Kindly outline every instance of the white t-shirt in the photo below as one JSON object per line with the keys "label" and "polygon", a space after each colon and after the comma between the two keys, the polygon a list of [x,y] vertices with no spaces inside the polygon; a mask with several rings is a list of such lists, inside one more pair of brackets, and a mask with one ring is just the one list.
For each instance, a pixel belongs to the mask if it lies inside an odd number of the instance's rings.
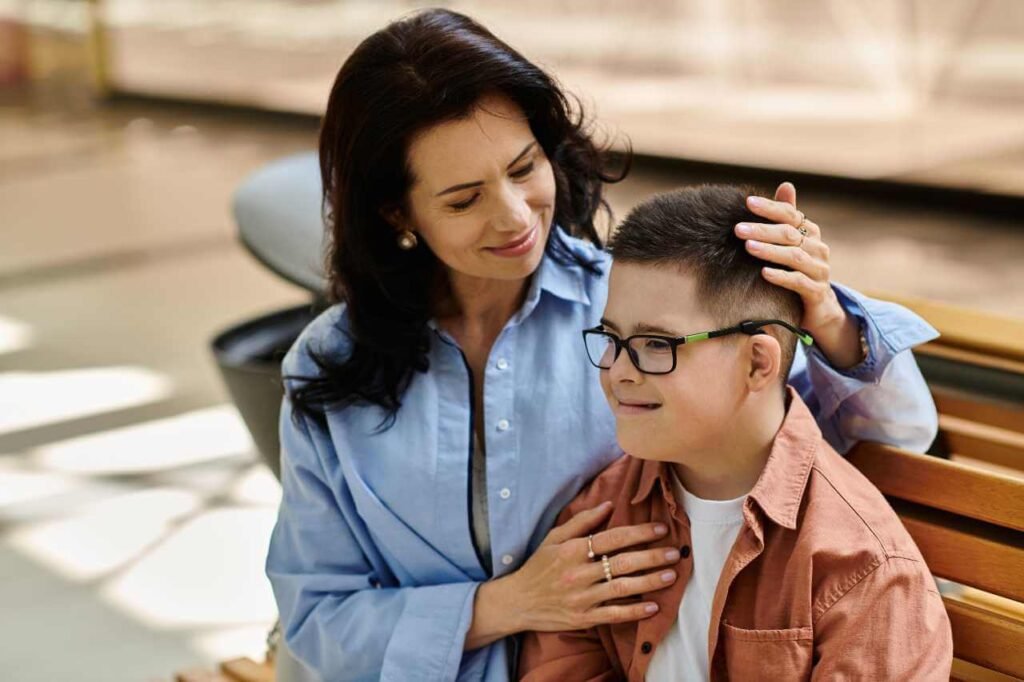
{"label": "white t-shirt", "polygon": [[677,476],[672,475],[676,498],[682,501],[691,526],[691,545],[693,569],[679,607],[678,618],[654,652],[646,674],[647,682],[705,681],[709,679],[708,640],[712,603],[721,572],[743,522],[742,510],[746,496],[726,501],[703,500],[685,491]]}

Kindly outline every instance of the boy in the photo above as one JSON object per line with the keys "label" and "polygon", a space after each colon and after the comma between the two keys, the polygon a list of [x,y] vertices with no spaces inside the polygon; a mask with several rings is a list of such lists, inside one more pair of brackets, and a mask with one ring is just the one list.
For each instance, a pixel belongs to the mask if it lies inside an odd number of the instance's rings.
{"label": "boy", "polygon": [[[608,527],[659,521],[669,526],[668,540],[681,550],[676,582],[642,599],[658,603],[658,613],[646,620],[574,632],[526,634],[520,670],[526,680],[795,680],[799,679],[948,680],[953,655],[949,623],[933,579],[918,550],[881,494],[827,444],[800,396],[785,384],[797,342],[813,343],[798,326],[803,310],[797,294],[766,282],[761,275],[762,262],[749,255],[732,230],[738,222],[759,220],[745,209],[745,193],[738,188],[708,186],[660,195],[632,210],[611,242],[613,265],[602,326],[584,333],[585,347],[616,417],[618,441],[627,454],[599,474],[564,511],[559,522],[609,499],[614,507]],[[594,556],[612,581],[613,557]]]}

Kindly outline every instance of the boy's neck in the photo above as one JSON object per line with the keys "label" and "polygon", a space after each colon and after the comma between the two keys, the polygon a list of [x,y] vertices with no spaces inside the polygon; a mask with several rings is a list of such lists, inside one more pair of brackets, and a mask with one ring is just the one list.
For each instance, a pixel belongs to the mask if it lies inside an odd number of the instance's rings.
{"label": "boy's neck", "polygon": [[686,491],[699,498],[710,500],[731,500],[745,495],[753,489],[763,470],[786,414],[788,397],[758,401],[749,400],[744,403],[727,431],[706,452],[690,451],[671,464]]}

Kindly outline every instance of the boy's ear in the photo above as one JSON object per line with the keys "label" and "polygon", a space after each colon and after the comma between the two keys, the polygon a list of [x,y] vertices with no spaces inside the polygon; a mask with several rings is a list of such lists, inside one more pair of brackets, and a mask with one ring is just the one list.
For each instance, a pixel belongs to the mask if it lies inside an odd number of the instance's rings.
{"label": "boy's ear", "polygon": [[747,380],[748,388],[752,391],[758,391],[768,388],[775,388],[781,368],[781,346],[775,337],[767,333],[762,333],[749,337],[749,364]]}

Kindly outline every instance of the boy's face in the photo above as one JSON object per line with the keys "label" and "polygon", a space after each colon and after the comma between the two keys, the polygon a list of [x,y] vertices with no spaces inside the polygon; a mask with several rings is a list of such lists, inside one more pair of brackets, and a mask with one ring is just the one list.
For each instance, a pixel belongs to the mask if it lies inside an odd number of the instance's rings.
{"label": "boy's face", "polygon": [[[619,445],[628,453],[644,459],[675,461],[687,453],[714,451],[722,443],[745,396],[749,363],[740,351],[745,335],[736,335],[677,346],[676,369],[668,375],[645,375],[633,366],[626,352],[621,352],[611,369],[600,371],[601,386],[616,418]],[[623,339],[634,334],[649,333],[675,337],[717,329],[719,325],[703,310],[697,296],[695,279],[683,270],[673,267],[614,262],[610,275],[609,294],[603,318],[604,329]]]}

